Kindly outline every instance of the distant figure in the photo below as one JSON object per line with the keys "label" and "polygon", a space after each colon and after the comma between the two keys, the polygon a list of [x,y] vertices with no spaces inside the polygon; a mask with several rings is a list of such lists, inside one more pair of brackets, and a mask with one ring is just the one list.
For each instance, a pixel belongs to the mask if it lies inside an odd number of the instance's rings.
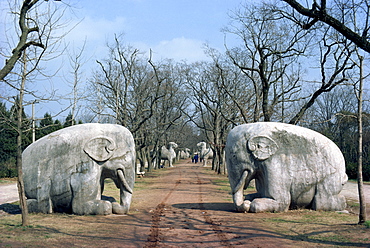
{"label": "distant figure", "polygon": [[197,155],[199,154],[195,154],[194,157],[194,162],[197,163],[198,163],[199,156]]}

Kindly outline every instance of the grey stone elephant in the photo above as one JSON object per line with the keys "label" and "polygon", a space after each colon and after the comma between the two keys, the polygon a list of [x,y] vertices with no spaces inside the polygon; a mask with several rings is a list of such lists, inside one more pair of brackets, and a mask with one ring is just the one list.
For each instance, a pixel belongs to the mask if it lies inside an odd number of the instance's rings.
{"label": "grey stone elephant", "polygon": [[[135,146],[133,136],[129,130],[120,125],[91,123],[73,126],[56,131],[38,140],[23,151],[23,166],[25,191],[27,199],[27,204],[30,212],[40,212],[44,213],[61,212],[72,213],[81,215],[100,214],[126,214],[129,210],[132,197],[135,178]],[[101,199],[104,188],[104,182],[105,178],[112,178],[115,184],[120,190],[120,204],[113,199],[109,201]]]}
{"label": "grey stone elephant", "polygon": [[[315,210],[326,210],[330,211],[343,210],[346,205],[346,200],[340,193],[348,178],[345,172],[345,162],[342,154],[338,147],[330,140],[324,136],[310,129],[287,124],[270,122],[259,122],[261,123],[243,124],[232,129],[228,135],[226,145],[226,156],[228,175],[233,197],[233,201],[237,211],[242,212],[279,212],[297,208],[309,208]],[[244,198],[244,191],[252,179],[255,179],[257,193],[248,195]]]}
{"label": "grey stone elephant", "polygon": [[199,155],[200,159],[203,163],[203,166],[207,166],[208,159],[212,159],[213,157],[213,151],[209,146],[207,149],[206,142],[199,142],[197,145],[197,146],[199,150]]}
{"label": "grey stone elephant", "polygon": [[161,155],[160,157],[162,161],[163,159],[165,163],[166,159],[169,163],[169,167],[173,167],[173,161],[176,157],[176,153],[175,150],[178,146],[175,142],[169,142],[167,146],[162,146],[161,149]]}

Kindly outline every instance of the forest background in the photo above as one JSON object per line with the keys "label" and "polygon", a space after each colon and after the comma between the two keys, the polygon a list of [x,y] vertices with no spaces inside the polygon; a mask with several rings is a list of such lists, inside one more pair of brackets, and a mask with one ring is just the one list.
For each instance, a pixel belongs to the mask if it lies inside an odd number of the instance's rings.
{"label": "forest background", "polygon": [[[226,173],[223,156],[223,149],[228,131],[238,124],[260,121],[277,121],[300,125],[316,130],[333,140],[340,148],[346,158],[346,171],[350,178],[356,178],[358,157],[357,128],[357,111],[360,79],[364,80],[363,123],[363,180],[370,180],[370,118],[367,76],[369,71],[367,66],[368,55],[336,31],[318,22],[308,30],[294,23],[306,21],[305,17],[297,17],[291,8],[280,1],[265,1],[261,3],[241,2],[232,10],[225,10],[229,20],[223,27],[219,27],[224,47],[213,47],[211,42],[204,42],[202,59],[189,61],[163,57],[157,58],[155,50],[128,43],[123,30],[117,30],[108,37],[104,52],[99,52],[98,57],[92,57],[88,50],[89,38],[85,38],[77,47],[65,40],[80,23],[64,13],[77,10],[68,1],[41,1],[29,14],[29,20],[37,20],[43,33],[34,39],[45,39],[47,46],[30,47],[7,78],[1,82],[0,125],[0,177],[17,177],[16,161],[17,143],[17,125],[19,98],[19,89],[25,84],[25,99],[22,103],[22,120],[23,149],[36,140],[56,130],[80,123],[98,122],[103,123],[116,123],[127,127],[134,135],[137,149],[138,161],[148,170],[157,168],[151,161],[153,152],[172,141],[178,144],[180,149],[189,148],[195,153],[197,142],[206,141],[214,150],[217,155],[212,167],[219,173]],[[367,32],[369,9],[364,1],[335,1],[328,3],[329,12],[356,30]],[[43,104],[58,105],[64,103],[61,108],[37,117],[23,109]],[[1,60],[6,61],[6,54],[16,41],[15,36],[7,36],[1,45]],[[68,93],[58,94],[58,79],[62,78],[69,87]],[[16,13],[22,1],[9,1],[8,9],[10,14]],[[47,69],[47,65],[53,65],[56,70]],[[64,63],[55,62],[63,57]]]}

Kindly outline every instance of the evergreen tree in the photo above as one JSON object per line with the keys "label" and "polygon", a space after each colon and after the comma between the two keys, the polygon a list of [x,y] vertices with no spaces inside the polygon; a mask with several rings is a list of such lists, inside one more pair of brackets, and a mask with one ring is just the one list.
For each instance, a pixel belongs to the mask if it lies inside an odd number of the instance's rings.
{"label": "evergreen tree", "polygon": [[60,129],[63,128],[59,120],[57,120],[53,121],[52,117],[49,113],[45,113],[44,117],[43,118],[40,122],[38,130],[36,133],[36,138],[38,139],[44,136]]}
{"label": "evergreen tree", "polygon": [[73,118],[72,114],[70,112],[66,118],[65,122],[63,126],[64,128],[67,127],[71,126],[76,124],[76,122]]}
{"label": "evergreen tree", "polygon": [[4,103],[0,102],[0,177],[11,177],[16,176],[16,168],[15,161],[17,144],[16,143],[16,130],[11,127],[10,122],[10,112],[6,108]]}
{"label": "evergreen tree", "polygon": [[[17,109],[14,104],[9,111],[8,109],[7,111],[5,103],[0,102],[0,177],[17,177],[17,171],[15,161],[17,153],[17,139],[16,122],[18,118],[17,115]],[[23,151],[31,142],[31,137],[30,122],[23,109],[22,114],[23,118],[22,131],[22,138],[24,141],[22,148]],[[16,97],[16,104],[18,100]]]}

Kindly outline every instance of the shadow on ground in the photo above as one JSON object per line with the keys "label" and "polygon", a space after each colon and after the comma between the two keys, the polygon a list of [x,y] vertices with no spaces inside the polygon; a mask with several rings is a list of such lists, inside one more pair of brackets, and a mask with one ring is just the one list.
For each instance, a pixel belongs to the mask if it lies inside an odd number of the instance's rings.
{"label": "shadow on ground", "polygon": [[223,203],[219,202],[221,203],[188,203],[174,204],[171,206],[176,208],[183,209],[188,209],[207,210],[217,211],[228,212],[235,212],[235,209],[233,204],[231,203]]}
{"label": "shadow on ground", "polygon": [[9,214],[21,214],[21,210],[19,206],[20,205],[9,204],[11,203],[4,203],[6,204],[1,204],[0,207],[0,211],[2,211]]}

